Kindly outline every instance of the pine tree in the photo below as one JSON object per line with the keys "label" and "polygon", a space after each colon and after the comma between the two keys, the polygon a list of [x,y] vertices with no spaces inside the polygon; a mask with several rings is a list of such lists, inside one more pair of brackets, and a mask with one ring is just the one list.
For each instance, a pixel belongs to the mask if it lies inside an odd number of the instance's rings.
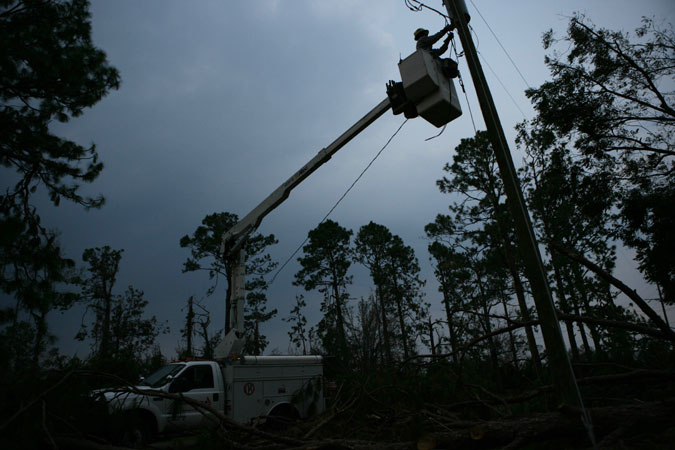
{"label": "pine tree", "polygon": [[303,247],[304,256],[298,258],[302,267],[295,275],[294,285],[302,286],[308,291],[317,289],[323,296],[321,307],[324,316],[317,326],[317,332],[322,340],[324,350],[344,358],[348,356],[348,346],[346,313],[348,296],[347,287],[352,283],[352,277],[347,274],[351,264],[350,239],[353,232],[342,227],[338,223],[331,220],[326,220],[308,233],[309,243]]}
{"label": "pine tree", "polygon": [[[227,258],[220,253],[221,240],[224,233],[232,228],[238,221],[238,215],[227,212],[208,214],[191,236],[185,235],[180,240],[181,247],[190,249],[191,255],[184,264],[182,272],[206,271],[213,283],[207,290],[207,295],[211,295],[215,292],[220,277],[224,277],[227,283],[225,298],[226,313],[224,330],[226,335],[229,330],[230,316],[231,294],[230,290],[234,260]],[[258,233],[253,233],[248,238],[245,245],[246,257],[247,289],[251,287],[252,282],[260,292],[267,288],[263,277],[275,269],[277,263],[272,261],[270,255],[266,252],[266,248],[278,242],[273,235],[264,236]]]}
{"label": "pine tree", "polygon": [[47,229],[41,222],[40,215],[33,201],[33,194],[44,192],[57,207],[63,198],[87,208],[99,208],[103,203],[103,197],[87,197],[80,192],[80,184],[93,182],[104,168],[94,145],[86,147],[53,134],[51,123],[67,122],[98,102],[111,90],[119,88],[120,74],[107,62],[105,53],[92,44],[89,2],[83,0],[61,1],[30,1],[7,0],[0,3],[0,41],[2,45],[0,62],[0,165],[14,173],[4,178],[0,190],[0,290],[17,299],[17,309],[3,311],[1,324],[17,327],[20,313],[27,312],[33,321],[32,360],[36,363],[49,338],[46,316],[54,308],[67,308],[74,298],[71,271],[76,263],[64,255],[58,243],[56,231]]}
{"label": "pine tree", "polygon": [[296,349],[302,349],[302,354],[307,356],[308,347],[307,324],[307,320],[302,310],[307,306],[302,295],[297,295],[295,305],[291,310],[289,316],[283,319],[286,322],[292,325],[290,330],[287,332],[291,343],[294,344]]}
{"label": "pine tree", "polygon": [[[446,164],[444,170],[450,175],[436,181],[441,192],[451,194],[460,194],[460,201],[450,204],[450,216],[439,216],[434,223],[428,225],[426,229],[428,235],[454,237],[459,242],[472,242],[478,246],[492,249],[498,254],[509,273],[521,315],[526,321],[530,321],[530,311],[526,302],[525,289],[521,274],[520,258],[515,243],[514,228],[505,200],[504,188],[498,173],[497,163],[487,133],[479,131],[474,138],[465,139],[456,147],[452,164]],[[528,346],[535,369],[540,372],[541,362],[532,327],[525,327]]]}

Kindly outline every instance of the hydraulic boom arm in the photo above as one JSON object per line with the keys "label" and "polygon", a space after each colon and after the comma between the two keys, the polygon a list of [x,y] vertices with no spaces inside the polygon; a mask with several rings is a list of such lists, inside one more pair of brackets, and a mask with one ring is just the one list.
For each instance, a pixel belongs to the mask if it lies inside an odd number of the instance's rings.
{"label": "hydraulic boom arm", "polygon": [[317,153],[313,158],[294,174],[233,227],[223,234],[220,251],[223,257],[234,261],[231,284],[231,295],[229,332],[214,351],[216,358],[232,357],[240,352],[244,344],[245,266],[245,243],[249,235],[255,231],[265,216],[282,203],[290,194],[292,190],[327,161],[346,144],[391,108],[395,115],[404,112],[406,117],[411,118],[419,115],[437,127],[442,126],[461,115],[461,111],[452,81],[445,77],[440,59],[434,57],[429,53],[422,50],[418,50],[398,64],[403,81],[399,83],[390,82],[387,88],[388,97],[382,101],[328,146]]}
{"label": "hydraulic boom arm", "polygon": [[236,257],[232,278],[230,320],[229,331],[219,346],[215,349],[214,356],[218,358],[230,357],[241,352],[244,342],[244,337],[245,271],[245,252],[244,245],[248,236],[256,230],[263,218],[283,202],[289,195],[292,190],[327,161],[339,150],[362,131],[385,113],[391,106],[388,97],[380,103],[328,146],[320,151],[306,164],[273,192],[247,215],[222,236],[220,253],[226,258]]}
{"label": "hydraulic boom arm", "polygon": [[391,107],[388,97],[380,103],[327,147],[318,152],[313,158],[281,185],[239,222],[223,235],[220,252],[226,256],[231,255],[241,247],[248,236],[257,229],[263,218],[283,202],[294,188],[332,157],[335,153],[387,111]]}

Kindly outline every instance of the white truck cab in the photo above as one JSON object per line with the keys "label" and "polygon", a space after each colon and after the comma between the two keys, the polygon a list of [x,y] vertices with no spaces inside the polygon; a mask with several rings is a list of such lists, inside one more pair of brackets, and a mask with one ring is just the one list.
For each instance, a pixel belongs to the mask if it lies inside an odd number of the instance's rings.
{"label": "white truck cab", "polygon": [[[141,382],[139,389],[160,391],[168,393],[180,393],[185,397],[210,405],[240,423],[249,424],[264,420],[268,416],[280,415],[292,418],[304,418],[313,413],[321,413],[325,407],[322,389],[323,366],[321,356],[246,356],[232,361],[222,362],[207,360],[177,361],[164,366]],[[151,435],[173,429],[192,429],[208,424],[208,418],[187,403],[171,399],[134,393],[106,392],[105,396],[111,410],[132,411],[142,420],[140,434]]]}

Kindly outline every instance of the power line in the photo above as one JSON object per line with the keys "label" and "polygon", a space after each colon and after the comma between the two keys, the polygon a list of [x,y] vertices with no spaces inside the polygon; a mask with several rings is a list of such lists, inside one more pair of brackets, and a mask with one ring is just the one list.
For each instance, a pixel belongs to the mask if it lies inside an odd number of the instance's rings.
{"label": "power line", "polygon": [[489,63],[486,59],[482,54],[483,53],[476,51],[482,60],[487,66],[492,73],[500,84],[511,100],[516,107],[522,115],[524,119],[528,119],[525,114],[516,101],[506,86],[502,81],[497,74],[492,68]]}
{"label": "power line", "polygon": [[497,42],[504,52],[527,87],[530,88],[531,86],[527,81],[518,67],[515,62],[502,44],[500,40],[494,32],[486,20],[476,6],[472,0],[470,0],[472,5],[483,21]]}
{"label": "power line", "polygon": [[421,2],[417,0],[403,0],[407,8],[414,12],[421,12],[425,8],[430,10],[434,12],[443,17],[446,23],[449,23],[449,17],[445,14],[440,11]]}
{"label": "power line", "polygon": [[[477,134],[477,131],[473,115],[466,90],[461,75],[458,70],[458,82],[464,94],[469,112],[472,124],[474,130],[474,134]],[[457,52],[457,50],[454,39],[452,41],[452,49],[455,55],[456,60],[459,64],[460,55]]]}
{"label": "power line", "polygon": [[[325,221],[362,177],[380,155],[387,147],[393,139],[399,132],[408,120],[407,118],[392,135],[384,145],[372,159],[344,193],[337,201],[320,222],[319,225]],[[270,285],[273,283],[279,274],[305,244],[309,238],[308,235],[303,241],[278,270],[271,279]]]}

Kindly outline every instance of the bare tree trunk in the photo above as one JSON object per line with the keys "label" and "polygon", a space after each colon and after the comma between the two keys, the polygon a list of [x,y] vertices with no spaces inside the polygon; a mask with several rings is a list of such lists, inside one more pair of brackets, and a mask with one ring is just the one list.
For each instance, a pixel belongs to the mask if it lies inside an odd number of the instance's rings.
{"label": "bare tree trunk", "polygon": [[[509,331],[509,340],[512,356],[514,367],[518,368],[518,357],[517,350],[513,333],[513,331]],[[507,325],[509,321],[510,323],[510,318],[508,310],[507,303],[506,295],[504,293],[502,296],[502,304],[504,311],[504,315],[507,320]]]}
{"label": "bare tree trunk", "polygon": [[397,280],[395,276],[392,276],[392,280],[394,285],[395,299],[397,308],[397,312],[399,321],[399,325],[401,328],[402,340],[405,360],[409,358],[409,348],[408,335],[406,330],[404,314],[403,315],[402,301],[401,296],[399,292]]}
{"label": "bare tree trunk", "polygon": [[668,326],[670,326],[669,321],[666,310],[661,289],[659,284],[657,281],[656,285],[660,303],[665,321]]}
{"label": "bare tree trunk", "polygon": [[346,336],[345,329],[343,313],[342,308],[342,302],[340,296],[339,286],[335,275],[334,275],[332,284],[335,303],[338,334],[340,349],[342,354],[340,356],[344,358],[347,354]]}
{"label": "bare tree trunk", "polygon": [[[575,278],[576,284],[579,288],[581,298],[586,314],[591,314],[591,308],[585,283],[579,266],[575,264],[573,271]],[[591,337],[594,343],[595,351],[600,353],[602,350],[602,345],[600,336],[595,326],[593,325],[586,324],[590,331]]]}
{"label": "bare tree trunk", "polygon": [[391,365],[393,361],[391,350],[391,346],[386,314],[386,305],[381,286],[377,286],[376,289],[381,318],[381,329],[385,350],[386,365]]}
{"label": "bare tree trunk", "polygon": [[[531,317],[526,302],[524,290],[521,278],[517,271],[511,273],[513,279],[513,283],[520,311],[524,321],[530,321]],[[540,356],[536,342],[532,325],[525,328],[525,331],[529,349],[536,373],[540,374],[542,370],[541,356]]]}
{"label": "bare tree trunk", "polygon": [[[557,295],[560,308],[564,313],[569,313],[569,305],[565,294],[565,290],[557,261],[553,255],[552,258],[552,262],[554,277],[557,289]],[[579,353],[574,333],[573,324],[569,321],[564,321],[570,347],[572,353],[573,359],[578,360],[579,358]],[[548,251],[552,254],[551,250]]]}
{"label": "bare tree trunk", "polygon": [[[101,338],[101,342],[99,348],[99,356],[106,358],[110,356],[110,346],[111,334],[110,330],[111,324],[112,294],[112,286],[109,287],[105,286],[105,296],[103,299],[104,305]],[[106,283],[105,277],[102,283]]]}
{"label": "bare tree trunk", "polygon": [[453,323],[452,311],[450,305],[449,295],[444,288],[443,295],[443,301],[445,306],[447,322],[448,329],[453,360],[455,364],[459,364],[459,357],[457,352],[458,348],[458,344],[457,333]]}
{"label": "bare tree trunk", "polygon": [[432,355],[435,357],[436,355],[436,348],[434,340],[434,332],[433,323],[431,318],[430,316],[428,317],[429,335],[430,343]]}
{"label": "bare tree trunk", "polygon": [[193,296],[191,296],[188,301],[188,311],[186,319],[186,336],[187,344],[186,354],[189,358],[193,356],[193,339],[194,319],[193,300]]}
{"label": "bare tree trunk", "polygon": [[491,360],[496,377],[497,385],[501,387],[502,385],[501,374],[499,368],[498,352],[494,341],[494,337],[492,334],[492,330],[489,312],[488,301],[481,277],[477,270],[473,268],[474,273],[476,277],[479,288],[481,300],[481,306],[483,310],[484,318],[483,326],[488,336],[488,344]]}
{"label": "bare tree trunk", "polygon": [[[577,325],[580,331],[580,334],[585,353],[590,355],[592,351],[589,344],[584,327],[583,323],[577,321]],[[582,316],[577,299],[574,288],[570,288],[570,297],[574,313],[578,316]],[[571,286],[571,282],[567,284]]]}

